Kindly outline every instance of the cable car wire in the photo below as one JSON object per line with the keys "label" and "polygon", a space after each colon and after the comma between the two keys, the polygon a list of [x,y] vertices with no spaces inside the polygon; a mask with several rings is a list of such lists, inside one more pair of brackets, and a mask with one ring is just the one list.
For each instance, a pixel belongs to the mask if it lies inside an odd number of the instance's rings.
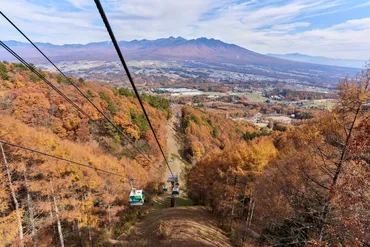
{"label": "cable car wire", "polygon": [[[46,83],[56,91],[64,98],[70,103],[78,109],[85,115],[94,123],[94,121],[90,118],[88,114],[87,114],[80,108],[62,92],[57,88],[49,81],[42,75],[32,66],[29,64],[10,48],[0,40],[0,45],[10,53],[16,58],[25,66],[38,76],[40,78],[44,80],[45,82]],[[161,171],[160,168],[154,165],[152,166],[157,169],[159,171]],[[125,146],[123,147],[130,152],[132,151]],[[136,157],[134,159],[138,161],[139,162]]]}
{"label": "cable car wire", "polygon": [[22,146],[17,144],[11,143],[0,139],[0,143],[10,146],[25,150],[35,153],[37,153],[46,156],[56,159],[71,163],[76,164],[76,165],[92,169],[105,173],[116,176],[123,177],[127,178],[127,177],[114,172],[111,172],[103,169],[97,168],[96,167],[71,160],[67,159],[57,156],[40,151]]}
{"label": "cable car wire", "polygon": [[40,73],[38,72],[36,68],[35,68],[29,64],[10,48],[4,43],[0,40],[0,45],[16,58],[25,66],[38,76],[41,79],[53,89],[60,95],[68,102],[73,106],[81,113],[91,120],[91,119],[87,113],[85,112],[71,100],[63,93],[49,81]]}
{"label": "cable car wire", "polygon": [[125,178],[129,181],[132,180],[139,181],[143,181],[145,180],[137,179],[136,179],[131,176],[126,175],[126,176],[113,172],[105,170],[106,169],[97,168],[93,166],[79,162],[63,158],[62,157],[50,154],[37,150],[25,147],[24,146],[8,142],[0,139],[0,143],[13,147],[42,155],[46,156],[63,161],[75,164],[76,165],[87,168],[96,170],[97,171],[108,174],[121,177],[121,178]]}
{"label": "cable car wire", "polygon": [[[62,92],[49,81],[32,66],[29,64],[21,57],[4,43],[0,40],[0,45],[16,58],[25,66],[29,69],[34,73],[46,83],[59,94],[83,114],[94,124],[94,120],[91,119],[90,116],[79,107]],[[139,150],[140,154],[142,154],[149,162],[153,162],[152,161]],[[123,146],[127,151],[131,152],[131,151],[127,146]],[[139,162],[141,162],[135,157],[133,158]],[[158,167],[154,166],[155,168],[160,169]]]}
{"label": "cable car wire", "polygon": [[116,131],[122,135],[132,146],[150,162],[152,162],[152,160],[145,154],[128,138],[112,121],[88,98],[86,94],[84,94],[78,86],[67,76],[47,57],[38,47],[35,43],[30,40],[27,35],[22,32],[1,10],[0,14],[25,38],[32,44],[34,48],[38,50],[44,57],[48,61],[49,61],[60,74],[78,91],[98,112],[114,127]]}
{"label": "cable car wire", "polygon": [[153,133],[155,139],[158,145],[162,155],[169,170],[172,176],[174,177],[174,175],[170,167],[166,157],[160,144],[155,131],[149,118],[139,94],[134,82],[127,65],[125,61],[122,53],[120,49],[117,41],[107,18],[103,8],[100,2],[100,0],[94,0],[100,14],[107,30],[114,46],[126,73],[132,87],[137,97],[144,114],[146,118]]}

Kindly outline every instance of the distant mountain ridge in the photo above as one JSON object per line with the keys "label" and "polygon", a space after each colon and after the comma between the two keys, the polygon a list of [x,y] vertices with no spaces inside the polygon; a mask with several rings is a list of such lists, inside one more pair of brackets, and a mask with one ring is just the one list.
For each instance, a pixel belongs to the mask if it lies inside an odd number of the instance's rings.
{"label": "distant mountain ridge", "polygon": [[[177,46],[182,45],[186,43],[193,44],[204,44],[209,46],[213,46],[215,47],[220,45],[232,47],[230,46],[238,47],[235,45],[226,43],[212,38],[210,39],[203,37],[195,39],[185,39],[181,37],[174,37],[172,36],[168,38],[162,38],[154,40],[146,40],[148,39],[137,40],[137,39],[129,41],[120,41],[118,42],[120,46],[128,47],[139,46],[151,46],[155,45],[164,47],[167,46]],[[69,47],[81,47],[112,46],[112,41],[103,41],[101,42],[93,42],[85,44],[71,44],[57,45],[49,43],[35,42],[35,44],[41,47],[52,47],[56,48]],[[13,40],[3,42],[10,46],[33,46],[26,42],[22,42]]]}
{"label": "distant mountain ridge", "polygon": [[325,65],[338,66],[356,68],[361,68],[365,65],[365,60],[347,59],[337,59],[320,56],[311,56],[303,54],[297,53],[292,53],[288,54],[266,54],[266,55],[282,59],[285,59],[295,61]]}
{"label": "distant mountain ridge", "polygon": [[[311,57],[299,54],[291,54],[283,55],[273,54],[263,55],[233,44],[229,44],[219,40],[211,38],[210,39],[203,37],[189,40],[181,37],[171,37],[152,40],[143,39],[141,40],[119,41],[119,45],[127,59],[133,59],[137,60],[148,59],[168,60],[184,61],[191,60],[215,63],[250,64],[272,66],[286,66],[311,67],[306,63],[313,63],[340,66],[340,63],[336,64],[320,63],[316,60],[322,57]],[[34,42],[37,46],[46,51],[47,54],[57,60],[89,60],[93,59],[98,60],[107,60],[116,59],[116,55],[111,41],[104,41],[102,42],[95,42],[84,44],[73,44],[55,45],[50,43]],[[12,40],[4,42],[9,46],[17,50],[22,51],[23,56],[36,59],[39,55],[35,49],[33,49],[31,44]],[[0,52],[1,57],[6,56],[6,51]],[[298,64],[291,61],[296,61],[303,62]]]}
{"label": "distant mountain ridge", "polygon": [[[209,39],[204,37],[188,40],[181,37],[171,37],[152,40],[142,39],[144,40],[119,41],[119,45],[123,51],[126,58],[138,60],[144,59],[173,60],[181,61],[188,60],[194,60],[206,62],[223,62],[239,64],[263,64],[268,65],[277,64],[292,63],[288,61],[267,56],[254,52],[233,44],[229,44],[213,38]],[[116,55],[112,42],[104,41],[106,42],[94,42],[86,44],[74,44],[56,45],[49,43],[35,42],[36,45],[43,49],[53,58],[59,60],[93,59],[100,60],[107,60],[116,59]],[[7,45],[21,51],[26,57],[33,58],[38,57],[37,51],[33,49],[28,49],[33,46],[31,44],[15,41],[4,41]]]}
{"label": "distant mountain ridge", "polygon": [[[171,37],[152,40],[142,39],[144,40],[120,41],[119,45],[124,55],[126,60],[154,60],[181,63],[193,67],[202,68],[206,72],[212,75],[211,70],[218,70],[219,78],[225,78],[221,75],[225,71],[239,73],[236,75],[231,73],[226,76],[236,80],[249,80],[246,78],[258,78],[260,81],[267,77],[271,79],[291,79],[303,81],[308,81],[316,83],[334,83],[347,74],[355,74],[359,70],[353,68],[332,66],[303,62],[299,62],[271,56],[263,55],[233,44],[229,44],[217,39],[203,37],[189,40],[181,37]],[[110,62],[119,60],[112,43],[109,40],[104,42],[96,42],[85,44],[74,44],[56,45],[48,43],[37,42],[36,45],[55,62],[59,62],[64,61],[73,62],[85,60],[90,61],[101,61]],[[37,64],[42,64],[47,62],[30,44],[16,41],[5,41],[5,43],[30,62]],[[14,61],[14,58],[3,49],[0,49],[0,60],[7,60]],[[174,70],[179,69],[175,65]]]}

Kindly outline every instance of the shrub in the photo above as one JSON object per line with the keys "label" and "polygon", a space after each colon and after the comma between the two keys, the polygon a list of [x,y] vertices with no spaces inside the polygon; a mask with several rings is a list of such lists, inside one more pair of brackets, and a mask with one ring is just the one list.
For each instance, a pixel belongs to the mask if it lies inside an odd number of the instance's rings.
{"label": "shrub", "polygon": [[57,83],[61,84],[62,83],[63,83],[65,79],[64,78],[62,75],[58,74],[56,80],[57,78]]}
{"label": "shrub", "polygon": [[265,136],[269,135],[269,132],[267,128],[262,128],[260,132],[245,133],[243,136],[243,139],[246,140],[252,140],[258,137]]}
{"label": "shrub", "polygon": [[5,65],[3,64],[5,63],[0,63],[0,75],[1,79],[6,80],[10,79],[9,78],[7,74],[8,71]]}
{"label": "shrub", "polygon": [[172,223],[168,221],[162,221],[161,219],[158,229],[158,235],[164,238],[168,238],[171,235],[173,227]]}
{"label": "shrub", "polygon": [[169,100],[166,99],[162,97],[158,96],[148,95],[144,94],[143,93],[142,98],[145,102],[147,102],[152,106],[160,110],[163,110],[168,111],[170,108],[170,104]]}
{"label": "shrub", "polygon": [[117,107],[110,97],[102,91],[100,91],[99,94],[100,98],[108,103],[108,110],[114,115],[118,112],[118,108]]}
{"label": "shrub", "polygon": [[310,119],[314,117],[314,116],[312,112],[299,112],[301,113],[296,113],[296,118],[299,119]]}
{"label": "shrub", "polygon": [[41,80],[41,78],[37,75],[33,73],[32,72],[29,76],[30,80],[33,82],[37,82]]}
{"label": "shrub", "polygon": [[287,130],[287,126],[279,122],[275,122],[274,125],[273,130],[275,131],[279,131],[283,132]]}
{"label": "shrub", "polygon": [[12,63],[14,67],[15,68],[19,71],[26,71],[27,69],[27,67],[20,63]]}
{"label": "shrub", "polygon": [[139,127],[141,134],[143,134],[149,129],[149,125],[147,120],[144,114],[143,113],[139,114],[137,114],[132,111],[130,113],[132,119],[135,124]]}
{"label": "shrub", "polygon": [[86,96],[91,100],[95,97],[92,91],[89,89],[87,92]]}
{"label": "shrub", "polygon": [[120,96],[133,97],[134,95],[134,94],[131,90],[127,88],[122,87],[118,89],[118,93]]}

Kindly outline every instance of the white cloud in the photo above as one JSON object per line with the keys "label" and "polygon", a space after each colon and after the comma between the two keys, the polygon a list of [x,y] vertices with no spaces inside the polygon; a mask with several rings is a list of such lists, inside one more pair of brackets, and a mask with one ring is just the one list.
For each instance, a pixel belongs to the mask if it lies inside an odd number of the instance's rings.
{"label": "white cloud", "polygon": [[272,30],[289,31],[291,31],[295,30],[300,27],[307,27],[311,25],[311,23],[307,22],[293,22],[295,23],[283,24],[275,25],[271,27]]}
{"label": "white cloud", "polygon": [[350,20],[340,24],[335,25],[330,28],[330,30],[363,30],[370,29],[370,18],[364,18],[360,19]]}
{"label": "white cloud", "polygon": [[[108,17],[119,40],[144,39],[153,39],[171,36],[182,36],[186,38],[195,38],[204,36],[216,38],[230,43],[234,43],[255,51],[263,53],[287,53],[296,52],[334,57],[362,58],[367,59],[370,54],[368,37],[370,37],[370,13],[368,18],[348,20],[325,28],[319,28],[305,19],[309,17],[321,18],[328,13],[332,13],[370,6],[370,1],[358,4],[359,0],[251,0],[242,2],[235,0],[176,0],[103,0],[102,3],[106,10]],[[83,43],[110,40],[101,21],[100,16],[92,0],[51,0],[46,2],[42,0],[17,0],[16,6],[23,6],[17,9],[13,0],[1,0],[1,10],[7,15],[34,40],[59,44],[70,43]],[[10,25],[0,18],[0,39],[6,40],[10,39],[23,40]]]}
{"label": "white cloud", "polygon": [[92,1],[86,0],[66,0],[75,7],[78,8],[82,8],[91,4]]}
{"label": "white cloud", "polygon": [[[11,19],[16,25],[33,39],[33,40],[41,42],[49,42],[57,44],[72,43],[85,43],[97,40],[102,40],[106,39],[106,32],[104,28],[93,24],[93,20],[100,18],[99,13],[90,11],[77,12],[67,11],[61,11],[58,5],[37,4],[26,0],[18,0],[16,3],[23,7],[19,8],[16,8],[13,0],[4,0],[1,4],[1,11]],[[14,40],[26,41],[18,33],[4,18],[0,17],[0,26],[2,30],[0,37],[3,40],[16,39]]]}
{"label": "white cloud", "polygon": [[370,32],[369,18],[363,19],[351,20],[341,24],[335,25],[331,27],[322,29],[314,29],[299,33],[282,35],[271,40],[277,48],[273,48],[273,52],[285,53],[298,52],[313,55],[319,55],[337,58],[348,58],[368,60],[370,56],[369,42]]}
{"label": "white cloud", "polygon": [[119,39],[133,39],[150,38],[148,39],[161,38],[171,36],[189,36],[193,31],[194,27],[202,14],[211,9],[220,5],[222,1],[217,2],[210,0],[205,0],[201,1],[195,0],[180,0],[176,1],[168,0],[153,0],[149,1],[145,0],[129,0],[125,1],[116,1],[114,4],[115,10],[109,13],[107,17],[111,17],[112,25]]}
{"label": "white cloud", "polygon": [[350,9],[359,8],[370,6],[370,1],[367,1],[363,3],[355,6]]}

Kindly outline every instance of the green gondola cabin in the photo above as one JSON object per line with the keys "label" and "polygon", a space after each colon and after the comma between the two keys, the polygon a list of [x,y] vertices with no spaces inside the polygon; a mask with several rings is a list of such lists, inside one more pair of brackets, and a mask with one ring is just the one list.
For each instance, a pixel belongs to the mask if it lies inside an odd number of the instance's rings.
{"label": "green gondola cabin", "polygon": [[129,202],[130,205],[133,206],[141,206],[143,205],[145,200],[145,196],[142,190],[137,190],[134,188],[133,188],[130,193]]}

